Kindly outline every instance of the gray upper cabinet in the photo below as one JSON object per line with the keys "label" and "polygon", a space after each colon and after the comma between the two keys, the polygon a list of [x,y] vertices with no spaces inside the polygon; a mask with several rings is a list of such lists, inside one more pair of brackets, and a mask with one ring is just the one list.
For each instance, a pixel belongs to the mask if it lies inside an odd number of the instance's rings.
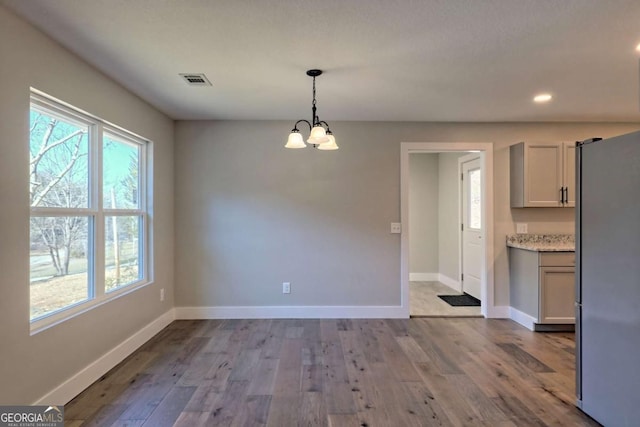
{"label": "gray upper cabinet", "polygon": [[575,144],[570,142],[521,142],[510,146],[510,203],[512,208],[533,207],[575,207]]}

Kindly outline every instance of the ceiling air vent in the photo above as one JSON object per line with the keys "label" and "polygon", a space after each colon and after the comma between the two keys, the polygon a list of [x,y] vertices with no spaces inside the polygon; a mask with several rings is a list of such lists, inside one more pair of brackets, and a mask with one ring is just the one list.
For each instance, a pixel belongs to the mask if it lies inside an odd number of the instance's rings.
{"label": "ceiling air vent", "polygon": [[203,73],[181,73],[180,76],[184,79],[187,84],[194,86],[213,86]]}

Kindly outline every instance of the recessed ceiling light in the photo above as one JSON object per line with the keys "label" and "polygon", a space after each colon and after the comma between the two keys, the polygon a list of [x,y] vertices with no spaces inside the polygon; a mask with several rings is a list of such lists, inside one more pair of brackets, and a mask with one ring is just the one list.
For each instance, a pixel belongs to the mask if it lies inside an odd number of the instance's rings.
{"label": "recessed ceiling light", "polygon": [[543,93],[543,94],[536,95],[533,99],[535,103],[544,103],[548,102],[552,99],[552,95],[547,93]]}
{"label": "recessed ceiling light", "polygon": [[636,47],[636,51],[639,52],[640,52],[640,45],[639,43]]}

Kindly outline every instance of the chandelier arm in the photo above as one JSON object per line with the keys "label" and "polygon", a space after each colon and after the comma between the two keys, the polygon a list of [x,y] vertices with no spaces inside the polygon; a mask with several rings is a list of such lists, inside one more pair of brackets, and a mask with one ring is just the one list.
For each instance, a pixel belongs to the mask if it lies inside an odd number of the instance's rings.
{"label": "chandelier arm", "polygon": [[329,130],[330,132],[330,127],[328,123],[324,121],[318,121],[317,123],[325,126],[328,132]]}
{"label": "chandelier arm", "polygon": [[307,124],[309,126],[309,130],[313,129],[309,121],[304,119],[297,121],[294,126],[294,130],[298,130],[297,129],[298,124],[303,122]]}

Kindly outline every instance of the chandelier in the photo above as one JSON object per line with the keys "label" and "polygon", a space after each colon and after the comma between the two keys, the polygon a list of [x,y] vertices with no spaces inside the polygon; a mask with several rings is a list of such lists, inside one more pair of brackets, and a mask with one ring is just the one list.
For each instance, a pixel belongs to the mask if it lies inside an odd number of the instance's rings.
{"label": "chandelier", "polygon": [[312,122],[303,119],[296,122],[289,136],[285,148],[304,148],[307,146],[304,142],[301,134],[297,127],[301,123],[305,123],[309,126],[310,134],[307,143],[313,147],[322,150],[336,150],[339,148],[327,122],[319,120],[316,111],[316,94],[315,79],[322,74],[322,70],[316,69],[311,69],[305,73],[314,79],[313,80]]}

